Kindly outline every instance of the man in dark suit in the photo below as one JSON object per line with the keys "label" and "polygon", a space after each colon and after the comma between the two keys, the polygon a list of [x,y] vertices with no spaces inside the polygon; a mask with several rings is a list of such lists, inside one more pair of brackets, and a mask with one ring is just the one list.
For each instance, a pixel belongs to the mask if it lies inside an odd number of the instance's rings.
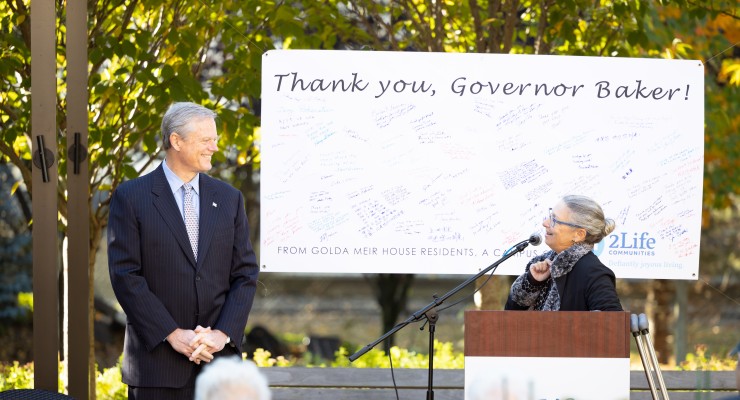
{"label": "man in dark suit", "polygon": [[194,383],[202,362],[208,362],[215,357],[241,355],[241,341],[255,293],[259,269],[249,238],[243,195],[232,186],[203,174],[211,168],[211,157],[217,150],[216,113],[194,103],[175,103],[167,110],[162,123],[163,146],[166,151],[166,160],[151,173],[119,185],[111,199],[108,233],[109,273],[116,296],[127,316],[122,372],[123,382],[129,385],[129,400],[193,399]]}

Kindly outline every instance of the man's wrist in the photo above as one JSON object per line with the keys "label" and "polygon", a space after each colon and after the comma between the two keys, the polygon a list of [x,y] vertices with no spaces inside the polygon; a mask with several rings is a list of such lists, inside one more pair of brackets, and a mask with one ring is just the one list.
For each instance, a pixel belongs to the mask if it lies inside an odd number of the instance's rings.
{"label": "man's wrist", "polygon": [[229,335],[225,332],[220,330],[216,330],[216,331],[221,333],[226,337],[225,341],[224,346],[230,343],[231,343],[231,339]]}
{"label": "man's wrist", "polygon": [[178,328],[177,328],[171,332],[164,338],[163,342],[170,342],[170,337],[174,335],[180,329]]}

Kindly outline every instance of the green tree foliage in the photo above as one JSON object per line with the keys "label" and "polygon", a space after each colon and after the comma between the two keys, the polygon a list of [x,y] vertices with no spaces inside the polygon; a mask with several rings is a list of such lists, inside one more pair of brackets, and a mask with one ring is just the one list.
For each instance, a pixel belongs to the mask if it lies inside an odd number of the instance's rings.
{"label": "green tree foliage", "polygon": [[704,226],[710,226],[712,219],[711,210],[723,210],[731,207],[738,201],[732,196],[740,191],[740,182],[735,175],[740,167],[740,108],[740,47],[740,6],[734,1],[699,2],[675,1],[652,9],[648,19],[648,40],[636,55],[643,56],[701,60],[705,67],[705,117]]}
{"label": "green tree foliage", "polygon": [[31,237],[26,218],[23,213],[23,205],[27,206],[24,194],[17,190],[17,182],[7,164],[0,164],[0,263],[3,273],[0,277],[0,333],[17,321],[29,320],[30,316],[29,309],[18,303],[18,293],[31,291]]}
{"label": "green tree foliage", "polygon": [[[90,319],[95,315],[92,289],[95,255],[107,223],[109,202],[112,191],[122,181],[136,177],[163,157],[157,134],[161,118],[168,105],[174,101],[195,101],[218,111],[221,153],[214,156],[216,172],[246,191],[248,201],[256,202],[253,173],[260,163],[255,143],[257,120],[255,111],[259,106],[259,62],[267,36],[256,28],[271,16],[255,11],[261,2],[222,1],[213,3],[163,0],[88,1],[89,93],[89,136],[88,149],[90,225]],[[31,103],[31,37],[29,0],[0,1],[0,155],[0,161],[12,163],[20,172],[28,194],[32,197],[30,121]],[[66,103],[66,53],[65,2],[59,1],[56,8],[56,42],[58,154],[58,202],[61,234],[66,231],[67,210]]]}
{"label": "green tree foliage", "polygon": [[[215,156],[216,172],[245,192],[256,244],[259,220],[254,174],[259,169],[259,154],[255,142],[259,137],[261,56],[272,48],[423,51],[685,58],[701,60],[706,67],[706,155],[704,188],[705,224],[711,222],[707,210],[727,208],[740,185],[735,173],[740,163],[738,142],[740,65],[736,44],[740,41],[737,3],[731,0],[710,1],[584,0],[439,0],[336,0],[316,1],[234,0],[212,1],[162,0],[88,0],[89,68],[89,142],[91,255],[95,253],[107,220],[107,207],[111,190],[124,180],[134,178],[162,157],[157,135],[161,115],[172,101],[191,100],[218,110],[222,153]],[[0,3],[0,155],[19,169],[26,188],[32,194],[30,151],[30,0],[5,0]],[[63,233],[66,219],[66,147],[65,2],[57,1],[58,138],[60,226]]]}
{"label": "green tree foliage", "polygon": [[[158,134],[162,114],[173,101],[195,101],[217,110],[219,117],[220,145],[225,151],[215,155],[218,173],[238,184],[252,177],[242,172],[247,165],[249,170],[258,166],[259,158],[254,142],[258,121],[254,110],[259,108],[259,63],[266,35],[250,31],[268,17],[253,12],[256,2],[223,1],[212,4],[158,0],[88,1],[89,67],[89,162],[91,219],[91,250],[96,250],[101,233],[107,223],[107,205],[111,192],[120,182],[137,176],[163,156]],[[32,196],[30,141],[30,12],[28,0],[0,2],[1,35],[0,90],[0,149],[4,160],[13,163],[21,172],[25,186]],[[58,127],[59,208],[63,231],[66,218],[66,157],[64,153],[66,132],[66,99],[65,16],[61,1],[57,11]]]}
{"label": "green tree foliage", "polygon": [[[739,164],[737,130],[740,119],[737,91],[740,84],[740,63],[732,46],[740,40],[737,9],[733,2],[674,2],[664,7],[648,1],[523,1],[483,0],[429,2],[416,0],[376,1],[360,0],[315,2],[227,1],[206,3],[168,0],[89,1],[90,113],[90,177],[93,232],[99,232],[107,218],[106,206],[110,189],[145,170],[161,152],[157,138],[158,125],[165,108],[174,100],[192,100],[218,109],[222,145],[227,150],[217,156],[219,171],[239,184],[248,178],[238,167],[258,168],[259,157],[254,142],[259,124],[261,53],[273,48],[356,49],[616,56],[682,57],[702,59],[707,67],[707,207],[728,207],[730,194],[737,191],[738,182],[731,173]],[[0,2],[1,37],[0,87],[0,150],[3,156],[18,167],[31,194],[30,174],[30,13],[28,0]],[[64,7],[58,7],[57,52],[60,81],[58,101],[60,145],[66,135]],[[59,154],[60,214],[66,218],[66,156]]]}

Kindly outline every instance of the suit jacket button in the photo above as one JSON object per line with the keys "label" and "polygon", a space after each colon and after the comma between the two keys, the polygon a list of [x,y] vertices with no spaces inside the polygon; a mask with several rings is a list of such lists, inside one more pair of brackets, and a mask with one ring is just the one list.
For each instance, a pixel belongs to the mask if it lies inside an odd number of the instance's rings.
{"label": "suit jacket button", "polygon": [[198,281],[200,281],[201,277],[200,279],[200,276],[196,276],[195,280]]}

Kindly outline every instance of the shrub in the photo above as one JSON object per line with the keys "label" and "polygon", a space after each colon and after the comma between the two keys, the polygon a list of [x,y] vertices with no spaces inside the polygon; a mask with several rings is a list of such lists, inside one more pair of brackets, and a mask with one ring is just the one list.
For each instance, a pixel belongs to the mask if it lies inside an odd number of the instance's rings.
{"label": "shrub", "polygon": [[738,362],[737,360],[729,357],[720,357],[714,354],[707,357],[707,346],[703,344],[700,344],[695,346],[695,353],[691,353],[687,354],[686,359],[678,367],[679,370],[690,371],[695,371],[700,370],[709,371],[734,370]]}
{"label": "shrub", "polygon": [[[277,358],[271,358],[271,354],[270,352],[260,348],[258,348],[254,353],[253,360],[257,366],[262,367],[271,367],[275,366],[280,367],[286,367],[295,365],[295,361],[289,360],[282,356],[278,356]],[[246,359],[245,355],[243,353],[243,359]]]}
{"label": "shrub", "polygon": [[0,392],[11,389],[20,389],[31,388],[33,385],[33,381],[34,377],[32,364],[21,365],[15,360],[12,365],[4,364],[0,364]]}
{"label": "shrub", "polygon": [[[12,364],[0,363],[0,392],[12,389],[26,389],[33,388],[34,382],[34,372],[33,363],[21,364],[15,360]],[[61,393],[64,389],[65,385],[62,379],[64,375],[64,365],[59,362],[59,370],[58,389]]]}
{"label": "shrub", "polygon": [[[117,365],[96,373],[96,397],[101,400],[127,400],[127,386],[121,381],[121,357]],[[707,346],[698,344],[695,353],[687,354],[687,360],[680,364],[679,369],[687,371],[702,370],[706,371],[733,370],[739,361],[729,357],[723,358],[713,355],[707,357]],[[11,364],[0,363],[0,392],[12,389],[32,388],[34,376],[33,363],[22,364],[16,361]],[[340,347],[329,367],[380,368],[390,368],[390,362],[386,353],[378,349],[372,349],[352,363],[348,361],[349,351],[344,347]],[[434,367],[441,369],[464,369],[464,354],[454,352],[452,343],[445,343],[434,340]],[[389,350],[394,368],[428,368],[428,355],[414,352],[394,346]],[[282,357],[272,358],[270,352],[258,348],[254,353],[253,360],[259,367],[288,367],[297,365],[296,361]],[[64,364],[60,363],[59,392],[65,392],[65,385],[61,378],[64,374]],[[326,363],[314,364],[307,363],[307,367],[327,367]]]}
{"label": "shrub", "polygon": [[[427,354],[421,354],[394,346],[390,350],[390,360],[385,352],[376,348],[369,351],[361,357],[351,363],[348,359],[349,353],[346,348],[342,347],[337,351],[335,360],[330,366],[335,367],[378,368],[390,368],[391,361],[394,368],[428,368],[429,363]],[[435,340],[434,347],[434,364],[435,368],[444,369],[460,369],[464,368],[464,354],[454,352],[452,343],[445,343]]]}
{"label": "shrub", "polygon": [[122,355],[117,362],[116,366],[106,369],[101,372],[96,369],[96,398],[100,400],[123,400],[128,398],[128,390],[127,385],[122,382],[121,369]]}

